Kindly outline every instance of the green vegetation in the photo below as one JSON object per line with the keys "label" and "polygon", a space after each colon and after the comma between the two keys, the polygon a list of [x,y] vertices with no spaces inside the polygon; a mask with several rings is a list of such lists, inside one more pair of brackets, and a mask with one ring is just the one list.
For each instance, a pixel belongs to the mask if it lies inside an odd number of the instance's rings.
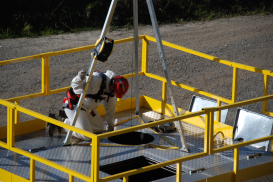
{"label": "green vegetation", "polygon": [[[73,0],[26,0],[22,1],[14,0],[10,0],[0,5],[0,38],[9,38],[48,35],[97,29],[101,29],[105,20],[111,0],[81,0],[77,1]],[[154,0],[153,2],[159,24],[170,23],[184,23],[189,21],[208,20],[223,17],[228,17],[240,15],[268,14],[272,14],[273,10],[273,0]],[[124,28],[131,28],[133,23],[133,5],[132,0],[119,0],[117,5],[111,25],[111,29]],[[151,24],[147,5],[145,0],[139,0],[139,24]]]}

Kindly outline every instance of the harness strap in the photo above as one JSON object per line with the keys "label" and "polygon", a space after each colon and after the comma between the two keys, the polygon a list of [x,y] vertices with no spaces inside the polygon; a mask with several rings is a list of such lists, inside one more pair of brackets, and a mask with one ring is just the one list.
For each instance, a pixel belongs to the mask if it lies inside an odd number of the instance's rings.
{"label": "harness strap", "polygon": [[[85,96],[94,99],[96,103],[99,100],[103,100],[107,97],[103,97],[103,95],[107,95],[108,96],[107,101],[108,102],[110,97],[114,97],[114,95],[110,93],[102,91],[106,88],[107,77],[104,73],[99,71],[95,71],[95,72],[99,73],[102,79],[102,82],[99,90],[97,94],[88,94]],[[80,94],[75,94],[72,87],[70,87],[70,89],[66,92],[66,96],[63,100],[63,108],[68,108],[72,110],[74,109],[78,102],[80,97]],[[92,110],[91,112],[93,113],[90,113],[94,118],[96,115]],[[81,110],[87,111],[85,109],[81,108]]]}
{"label": "harness strap", "polygon": [[91,98],[96,100],[94,101],[97,102],[99,100],[103,100],[106,98],[101,96],[103,95],[107,95],[108,94],[103,92],[103,91],[106,87],[106,84],[107,80],[106,75],[102,72],[98,71],[94,71],[98,73],[99,73],[102,78],[102,82],[100,88],[100,89],[97,94],[89,94],[85,95]]}

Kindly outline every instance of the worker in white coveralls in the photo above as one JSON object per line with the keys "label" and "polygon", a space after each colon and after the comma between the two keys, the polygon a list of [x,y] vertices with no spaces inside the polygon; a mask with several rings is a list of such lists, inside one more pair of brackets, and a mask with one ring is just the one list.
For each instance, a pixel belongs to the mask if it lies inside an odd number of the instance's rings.
{"label": "worker in white coveralls", "polygon": [[[83,104],[76,122],[75,127],[94,133],[101,133],[104,129],[103,121],[102,120],[96,109],[99,105],[103,104],[105,108],[106,114],[107,127],[107,131],[114,131],[114,118],[116,103],[116,98],[122,98],[128,90],[129,86],[127,79],[114,73],[113,71],[108,70],[104,73],[97,71],[93,72],[93,75],[87,91],[86,97],[84,99]],[[76,77],[73,78],[71,82],[71,88],[67,92],[67,94],[63,101],[63,105],[65,113],[67,117],[63,122],[67,124],[72,125],[74,113],[77,111],[75,109],[81,93],[83,92],[85,83],[88,78],[85,71],[81,70]],[[87,137],[78,133],[73,132],[72,135],[77,138],[84,140],[91,140]],[[51,124],[48,130],[51,137],[55,128],[53,124]],[[65,130],[67,133],[68,131],[66,128]]]}

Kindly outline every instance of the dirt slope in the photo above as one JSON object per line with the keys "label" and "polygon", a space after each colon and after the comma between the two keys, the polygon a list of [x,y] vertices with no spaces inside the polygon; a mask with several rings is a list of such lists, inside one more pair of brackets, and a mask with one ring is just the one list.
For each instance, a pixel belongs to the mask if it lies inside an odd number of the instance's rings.
{"label": "dirt slope", "polygon": [[[266,16],[252,16],[236,17],[228,19],[221,19],[205,22],[188,23],[183,25],[179,24],[173,24],[161,26],[160,31],[163,40],[218,57],[222,59],[249,65],[273,71],[273,15]],[[164,47],[168,63],[170,78],[179,82],[231,99],[232,73],[232,68],[209,60]],[[0,61],[42,53],[61,50],[94,44],[96,40],[100,35],[100,31],[86,32],[43,37],[0,40]],[[41,59],[30,61],[10,65],[0,66],[0,98],[3,99],[34,93],[40,92],[41,84]],[[81,69],[88,69],[90,62],[90,51],[70,54],[51,58],[51,89],[53,89],[69,86],[71,80],[77,73]],[[133,54],[134,52],[132,43],[115,45],[114,52],[107,63],[98,63],[96,69],[104,71],[110,69],[120,74],[127,74],[134,70]],[[238,83],[238,101],[249,99],[263,95],[263,76],[260,74],[239,70]],[[48,115],[49,112],[57,112],[61,107],[61,102],[64,94],[56,94],[46,97],[33,99],[26,101],[22,101],[22,106],[29,108],[41,113]],[[161,83],[153,80],[141,77],[140,80],[140,95],[144,94],[159,100],[161,99]],[[159,58],[156,44],[151,42],[149,57],[149,71],[163,76],[163,70]],[[184,90],[175,88],[175,96],[178,106],[186,110],[188,109],[192,95],[198,95]],[[133,36],[133,30],[119,30],[110,32],[107,36],[116,40]],[[154,37],[153,31],[151,26],[139,27],[139,34],[146,34]],[[257,112],[261,112],[261,104],[254,104],[244,108]],[[6,111],[4,107],[0,107],[1,117],[0,121],[2,127],[6,120]],[[227,123],[233,126],[234,114],[234,110],[228,114]],[[134,90],[133,83],[131,80],[131,89],[126,97],[134,96]],[[272,79],[270,77],[269,94],[272,94]],[[268,110],[273,111],[272,101],[268,106]],[[22,114],[20,119],[25,120],[30,118]],[[141,61],[141,41],[140,43],[140,59]]]}

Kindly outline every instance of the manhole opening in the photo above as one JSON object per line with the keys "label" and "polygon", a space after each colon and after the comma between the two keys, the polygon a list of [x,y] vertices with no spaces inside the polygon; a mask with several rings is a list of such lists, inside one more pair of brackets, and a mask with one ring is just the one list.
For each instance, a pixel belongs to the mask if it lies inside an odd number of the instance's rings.
{"label": "manhole opening", "polygon": [[151,135],[146,133],[140,132],[129,132],[131,133],[127,133],[111,137],[108,138],[111,142],[121,144],[133,145],[137,145],[146,144],[151,142],[154,141],[154,137]]}
{"label": "manhole opening", "polygon": [[[133,158],[126,160],[110,164],[104,166],[100,166],[100,170],[108,174],[112,175],[130,170],[135,169],[137,169],[146,166],[155,164],[159,162],[149,158],[142,156],[138,156],[140,157]],[[139,182],[139,181],[143,182],[147,182],[156,180],[161,179],[175,175],[176,175],[176,170],[174,167],[170,166],[165,166],[167,167],[160,168],[142,173],[137,174],[135,175],[129,176],[129,181],[132,182]]]}

